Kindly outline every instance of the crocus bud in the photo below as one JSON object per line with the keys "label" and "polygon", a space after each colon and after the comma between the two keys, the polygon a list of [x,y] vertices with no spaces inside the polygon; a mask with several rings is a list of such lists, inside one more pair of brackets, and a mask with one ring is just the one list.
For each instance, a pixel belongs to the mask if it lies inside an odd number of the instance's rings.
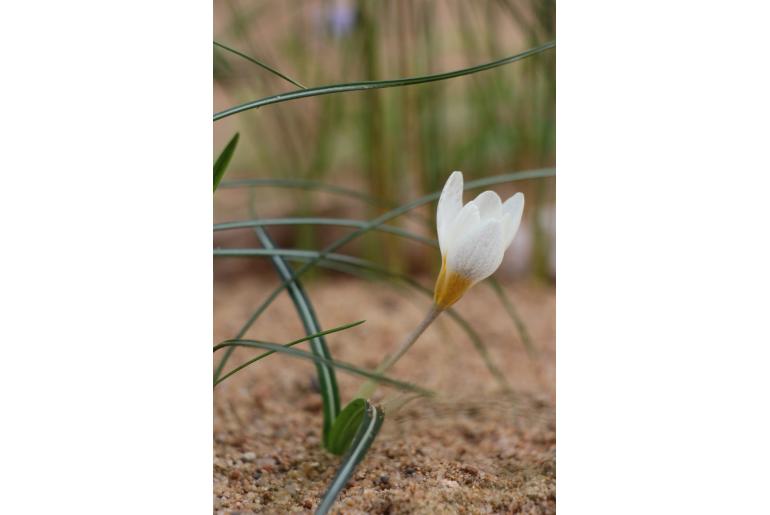
{"label": "crocus bud", "polygon": [[463,172],[455,171],[448,178],[438,202],[437,219],[437,230],[442,259],[442,266],[434,290],[434,301],[439,308],[445,309],[456,303],[470,287],[494,273],[499,266],[519,227],[524,207],[524,195],[520,191],[503,203],[495,192],[485,191],[463,206]]}

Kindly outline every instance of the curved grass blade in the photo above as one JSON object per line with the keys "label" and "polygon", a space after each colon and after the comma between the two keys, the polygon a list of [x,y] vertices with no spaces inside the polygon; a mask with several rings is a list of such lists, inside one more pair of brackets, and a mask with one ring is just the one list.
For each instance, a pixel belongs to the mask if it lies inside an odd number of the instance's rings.
{"label": "curved grass blade", "polygon": [[[214,232],[219,231],[270,225],[296,225],[301,224],[326,225],[362,228],[367,222],[350,219],[324,218],[298,218],[263,219],[220,223],[214,225]],[[539,354],[533,345],[525,323],[518,313],[510,298],[506,295],[501,285],[493,276],[485,281],[492,289],[513,322],[528,356],[531,360],[536,361]],[[437,240],[425,237],[401,228],[383,225],[373,230],[392,233],[408,239],[420,242],[435,248],[439,248]],[[337,255],[341,261],[349,257]]]}
{"label": "curved grass blade", "polygon": [[[321,337],[327,334],[329,334],[357,326],[365,322],[364,319],[360,321],[348,324],[324,331],[318,332],[293,341],[283,345],[283,347],[290,347],[299,343]],[[248,361],[232,370],[222,377],[219,377],[221,370],[219,375],[215,373],[214,382],[214,387],[227,378],[255,362],[260,360],[269,355],[275,352],[271,351],[262,354]],[[226,353],[231,353],[235,346],[229,344],[245,340],[232,339],[221,343],[214,346],[213,351],[215,352],[223,348],[227,348]],[[271,342],[264,342],[256,340],[246,340],[250,342],[266,343],[272,345],[278,345]]]}
{"label": "curved grass blade", "polygon": [[272,73],[298,87],[302,89],[307,89],[305,86],[285,75],[275,69],[260,61],[216,41],[213,41],[213,44],[219,47],[253,63]]}
{"label": "curved grass blade", "polygon": [[[218,248],[213,250],[213,257],[260,257],[283,256],[289,258],[297,258],[305,263],[317,257],[320,252],[313,250],[290,249],[238,248]],[[383,273],[388,273],[385,269],[379,267],[375,264],[357,257],[340,254],[330,253],[322,259],[344,263],[369,269]]]}
{"label": "curved grass blade", "polygon": [[[487,368],[492,374],[506,393],[512,395],[513,391],[505,376],[495,364],[481,338],[472,326],[453,308],[445,311],[463,330],[469,337],[474,347],[479,353]],[[362,268],[372,272],[400,280],[421,292],[432,299],[433,293],[431,289],[425,287],[415,280],[407,275],[387,270],[373,263],[356,257],[338,254],[327,254],[321,261],[337,262]],[[238,257],[282,255],[290,259],[298,259],[308,262],[316,262],[319,258],[320,252],[311,250],[281,249],[214,249],[214,257]]]}
{"label": "curved grass blade", "polygon": [[341,465],[323,497],[316,511],[316,515],[323,515],[327,514],[358,465],[362,461],[380,429],[384,419],[384,414],[381,409],[372,405],[368,401],[364,401],[366,405],[360,425],[348,452],[342,460]]}
{"label": "curved grass blade", "polygon": [[216,190],[223,177],[227,167],[231,159],[237,145],[239,137],[239,133],[236,133],[227,144],[217,159],[213,166],[213,191],[217,191]]}
{"label": "curved grass blade", "polygon": [[[293,218],[262,219],[227,222],[215,224],[213,229],[215,232],[219,231],[268,226],[287,225],[321,225],[347,227],[362,228],[366,226],[366,221],[338,218],[297,217]],[[421,242],[434,247],[438,247],[437,241],[397,227],[385,225],[381,225],[373,230],[395,234],[399,236]]]}
{"label": "curved grass blade", "polygon": [[322,86],[274,95],[232,107],[223,111],[214,114],[214,121],[248,110],[271,104],[307,97],[353,91],[406,86],[443,80],[476,73],[524,59],[555,47],[556,42],[552,41],[518,54],[494,61],[471,67],[448,72],[415,77],[374,81],[366,81]]}
{"label": "curved grass blade", "polygon": [[[331,253],[353,240],[397,217],[425,204],[437,199],[442,191],[436,191],[389,211],[378,217],[369,221],[362,227],[335,241],[323,249],[314,257],[293,272],[290,279],[282,281],[253,312],[241,328],[235,338],[242,338],[247,331],[259,317],[288,285],[293,280],[299,277],[325,258]],[[555,169],[551,168],[539,169],[505,174],[467,182],[464,186],[464,190],[471,190],[490,185],[507,182],[548,177],[555,175]],[[226,361],[224,357],[218,369],[223,368]]]}
{"label": "curved grass blade", "polygon": [[[282,279],[291,281],[287,288],[297,312],[308,335],[321,332],[321,327],[311,303],[298,279],[291,280],[292,274],[290,268],[281,255],[275,255],[270,257],[277,272]],[[323,441],[326,442],[333,423],[341,408],[338,388],[334,368],[323,363],[316,362],[319,389],[322,397],[323,417]],[[310,349],[313,354],[331,360],[331,354],[323,336],[318,336],[310,339]],[[263,227],[257,225],[254,229],[261,243],[265,249],[275,249],[275,244]]]}
{"label": "curved grass blade", "polygon": [[[233,339],[221,343],[216,346],[216,350],[231,347],[243,347],[256,348],[281,353],[327,365],[367,379],[373,379],[383,384],[406,391],[414,392],[427,397],[432,397],[436,394],[429,390],[411,383],[394,379],[377,373],[371,372],[349,363],[319,357],[311,353],[286,346],[254,340],[242,339]],[[220,378],[216,384],[220,383],[247,365],[245,364],[237,369]],[[248,364],[254,363],[252,359]],[[259,355],[260,359],[265,356]]]}

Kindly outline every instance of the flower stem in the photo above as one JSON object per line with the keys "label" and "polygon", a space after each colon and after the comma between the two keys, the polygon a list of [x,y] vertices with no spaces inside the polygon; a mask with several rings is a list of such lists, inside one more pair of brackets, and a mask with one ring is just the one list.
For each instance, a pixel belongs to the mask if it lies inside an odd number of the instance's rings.
{"label": "flower stem", "polygon": [[[410,334],[406,338],[395,353],[389,356],[376,370],[377,375],[383,375],[405,354],[432,322],[436,319],[443,309],[434,304],[426,316]],[[370,398],[376,389],[378,381],[370,379],[359,388],[358,392],[354,398],[362,398],[366,399]]]}

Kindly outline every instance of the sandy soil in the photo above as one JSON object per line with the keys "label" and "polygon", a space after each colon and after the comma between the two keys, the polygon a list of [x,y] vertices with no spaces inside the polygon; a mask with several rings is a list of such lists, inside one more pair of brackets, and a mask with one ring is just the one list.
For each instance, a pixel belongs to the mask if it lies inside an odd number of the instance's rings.
{"label": "sandy soil", "polygon": [[[536,362],[528,358],[512,322],[490,289],[479,284],[456,305],[459,312],[475,325],[515,391],[515,398],[505,394],[459,327],[445,315],[437,320],[403,359],[391,370],[390,375],[442,392],[438,399],[415,401],[388,415],[376,442],[335,505],[333,513],[554,513],[555,507],[554,323],[555,305],[552,287],[516,283],[504,285],[528,326],[540,354]],[[321,401],[313,385],[314,369],[312,363],[275,355],[237,374],[216,388],[214,404],[214,513],[306,513],[314,511],[340,460],[320,448]],[[398,290],[389,285],[335,277],[315,280],[305,284],[324,328],[366,318],[364,325],[326,337],[334,358],[373,368],[421,320],[429,305],[428,299],[411,290]],[[250,313],[278,282],[260,274],[215,284],[215,341],[232,337]],[[304,334],[289,299],[283,295],[251,330],[248,336],[283,343]],[[343,405],[349,400],[362,381],[340,371],[338,375]],[[239,348],[230,363],[234,365],[254,355],[254,351]],[[381,387],[377,398],[389,397],[396,392]]]}

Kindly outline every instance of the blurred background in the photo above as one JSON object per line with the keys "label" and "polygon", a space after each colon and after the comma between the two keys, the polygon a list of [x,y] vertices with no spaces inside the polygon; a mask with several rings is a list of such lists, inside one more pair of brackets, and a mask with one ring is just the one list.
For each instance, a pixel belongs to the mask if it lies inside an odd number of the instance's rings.
{"label": "blurred background", "polygon": [[[218,155],[236,131],[241,137],[222,186],[215,196],[215,222],[265,218],[314,216],[363,220],[375,217],[391,208],[440,189],[451,171],[462,170],[467,181],[505,173],[555,166],[555,51],[468,76],[413,86],[320,96],[271,105],[225,118],[214,124],[214,155]],[[259,0],[221,0],[214,4],[214,40],[259,60],[307,87],[425,75],[459,69],[503,58],[555,39],[555,4],[551,0],[429,1],[393,0],[387,2],[344,0],[313,1]],[[524,191],[528,202],[522,227],[498,274],[503,279],[523,279],[548,283],[554,279],[554,178],[547,178],[494,186],[504,199],[515,191]],[[297,87],[241,57],[214,46],[214,111],[274,94],[291,91]],[[435,250],[389,233],[371,232],[340,250],[405,274],[434,273],[440,264]],[[306,224],[268,228],[280,248],[319,249],[353,229]],[[388,223],[435,239],[434,204]],[[219,280],[251,268],[273,272],[267,259],[216,259],[215,275]],[[258,248],[252,229],[215,232],[214,247]],[[281,185],[239,185],[232,182],[253,179],[281,179]],[[356,191],[357,195],[318,188],[318,183]],[[479,191],[465,193],[470,201]]]}
{"label": "blurred background", "polygon": [[[466,181],[555,166],[555,51],[551,50],[483,72],[414,86],[330,94],[273,104],[222,118],[214,123],[214,156],[218,156],[237,132],[239,136],[236,152],[214,197],[214,342],[243,335],[265,341],[288,342],[305,333],[296,307],[285,293],[270,297],[281,281],[268,258],[253,227],[237,223],[273,219],[266,229],[291,266],[300,267],[299,253],[318,251],[357,229],[355,225],[441,189],[452,170],[462,170]],[[384,513],[390,496],[402,493],[395,503],[405,512],[460,511],[443,497],[444,481],[467,462],[484,469],[483,488],[458,476],[457,497],[466,512],[517,511],[552,513],[555,507],[555,361],[554,176],[543,178],[501,183],[465,193],[466,202],[485,189],[493,189],[504,199],[521,190],[527,195],[523,223],[500,269],[441,318],[391,371],[393,376],[442,392],[443,402],[416,401],[389,417],[360,475],[367,482],[345,494],[345,505],[359,513]],[[214,6],[214,111],[305,87],[421,76],[467,68],[514,55],[555,40],[553,0],[402,0],[374,1],[218,0]],[[338,465],[320,447],[321,402],[312,366],[287,356],[271,355],[268,361],[247,367],[215,388],[214,456],[215,510],[303,512],[313,505]],[[435,242],[435,201],[388,221],[386,231],[369,231],[334,251],[343,260],[318,263],[300,278],[321,327],[329,328],[364,319],[367,323],[326,337],[333,359],[373,370],[423,318],[432,301],[432,289],[441,261]],[[361,379],[342,372],[336,376],[343,405],[355,395]],[[294,480],[274,469],[276,465],[299,469],[315,461],[323,472]],[[237,349],[227,369],[254,358],[254,349]],[[299,87],[221,45],[278,70]],[[405,471],[418,469],[428,479],[415,483]],[[380,403],[394,392],[379,391],[373,402]],[[373,481],[378,477],[393,478],[387,488]],[[254,463],[241,460],[247,450],[259,459]]]}

